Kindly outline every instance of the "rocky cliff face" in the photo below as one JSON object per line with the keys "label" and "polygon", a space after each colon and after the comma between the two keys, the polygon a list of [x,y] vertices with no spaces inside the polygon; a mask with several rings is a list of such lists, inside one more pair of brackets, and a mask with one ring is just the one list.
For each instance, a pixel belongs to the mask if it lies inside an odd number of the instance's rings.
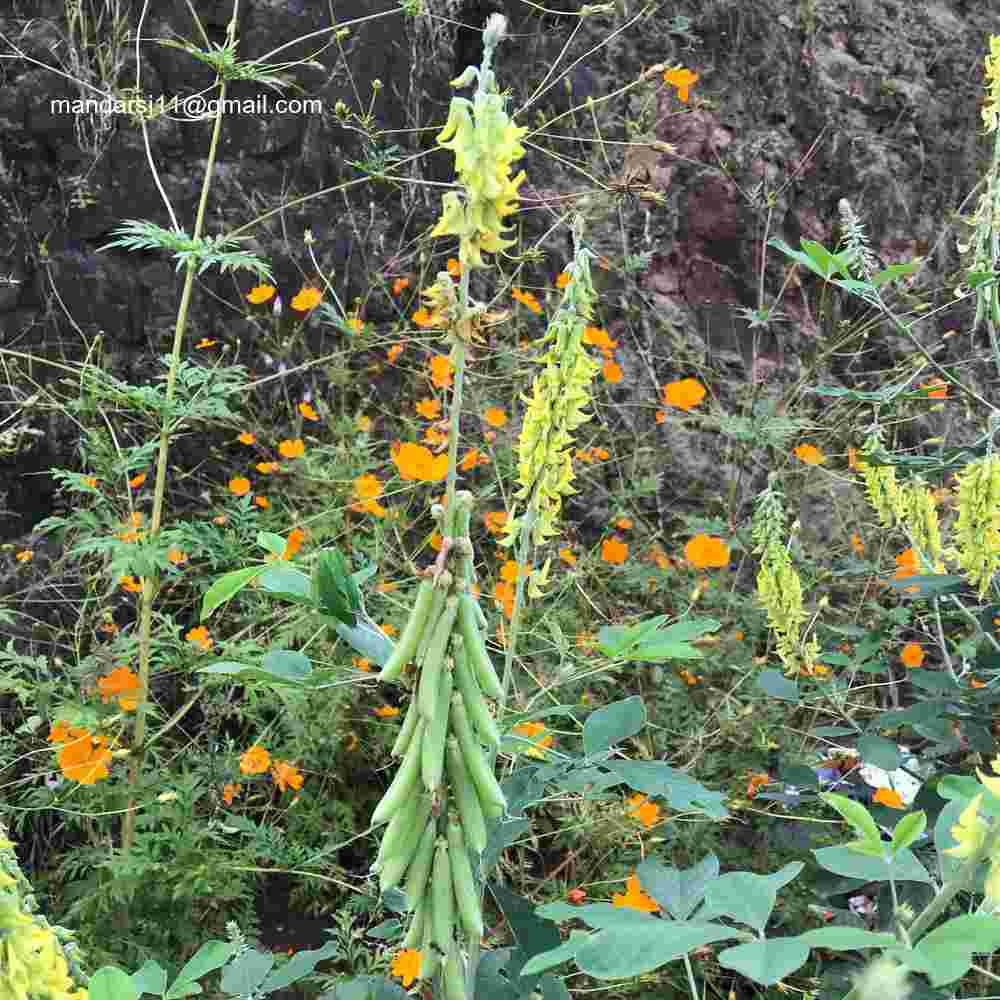
{"label": "rocky cliff face", "polygon": [[[239,57],[304,63],[281,72],[293,86],[280,95],[255,83],[234,83],[229,94],[252,110],[226,117],[209,213],[209,233],[224,233],[281,204],[363,176],[430,149],[447,108],[449,79],[480,54],[477,31],[491,11],[506,9],[512,28],[497,68],[523,123],[538,129],[527,157],[521,236],[548,256],[523,274],[523,284],[550,282],[565,260],[568,227],[553,225],[568,206],[586,215],[588,240],[613,265],[606,277],[604,324],[620,345],[625,373],[614,418],[623,433],[652,418],[659,383],[708,368],[723,398],[755,385],[777,397],[816,359],[823,377],[853,384],[868,371],[889,367],[908,346],[894,333],[875,326],[862,353],[826,356],[821,349],[845,318],[825,308],[817,285],[790,272],[787,257],[761,249],[768,237],[836,242],[837,203],[846,197],[866,221],[873,249],[884,265],[923,255],[919,285],[937,306],[949,304],[958,264],[955,226],[986,166],[987,146],[978,136],[984,46],[1000,15],[981,2],[679,0],[668,8],[619,0],[607,16],[576,17],[576,0],[560,0],[565,17],[510,0],[426,0],[431,17],[412,19],[379,0],[355,0],[336,12],[349,34],[332,33],[327,5],[292,0],[247,0],[239,6]],[[186,229],[192,226],[212,123],[178,112],[148,121],[149,150],[134,115],[59,111],[51,101],[106,96],[166,99],[207,91],[212,71],[175,45],[201,38],[182,0],[158,1],[142,25],[138,65],[135,47],[141,3],[84,0],[89,17],[69,20],[63,0],[8,0],[0,18],[0,344],[53,361],[80,360],[100,341],[105,364],[120,377],[143,380],[172,336],[179,286],[172,263],[161,255],[102,250],[122,220],[144,218],[169,227],[164,193]],[[390,302],[372,291],[377,279],[416,267],[414,240],[434,218],[440,191],[418,182],[448,180],[449,157],[432,153],[398,168],[403,183],[378,180],[297,203],[257,224],[245,245],[273,262],[282,295],[292,294],[314,268],[302,239],[311,230],[315,257],[346,303],[361,298],[368,322],[391,320]],[[74,462],[75,431],[25,404],[33,386],[13,377],[2,389],[7,433],[16,428],[19,445],[1,450],[3,539],[20,538],[51,509],[51,482],[24,476]],[[683,466],[685,477],[665,477],[658,492],[661,519],[719,488],[721,451],[708,430],[665,429],[654,471]],[[240,341],[241,362],[260,367],[244,316],[249,278],[208,273],[200,280],[191,329],[196,336]],[[687,66],[699,75],[686,104],[658,73],[644,85],[613,96],[656,63]],[[197,5],[207,41],[222,45],[232,5],[221,1]],[[918,332],[931,343],[968,320],[966,310],[951,308],[930,316]],[[779,294],[783,321],[754,334],[737,310],[771,306]],[[308,112],[251,109],[280,96],[321,102]],[[339,101],[361,116],[371,108],[373,136],[335,110]],[[61,372],[35,363],[30,378],[51,383]],[[309,348],[322,351],[326,333],[314,330]],[[955,337],[939,357],[970,348]],[[669,144],[656,149],[623,147],[623,141]],[[161,193],[147,164],[157,163]]]}

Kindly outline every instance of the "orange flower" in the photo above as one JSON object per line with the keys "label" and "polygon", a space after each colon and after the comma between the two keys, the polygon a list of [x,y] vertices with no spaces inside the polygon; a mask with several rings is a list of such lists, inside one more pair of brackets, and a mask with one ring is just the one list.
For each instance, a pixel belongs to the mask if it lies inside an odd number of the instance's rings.
{"label": "orange flower", "polygon": [[425,443],[438,449],[446,445],[448,440],[448,436],[446,432],[442,431],[432,424],[426,428],[422,440]]}
{"label": "orange flower", "polygon": [[448,469],[448,457],[446,453],[436,456],[426,447],[411,443],[403,443],[392,456],[392,460],[397,467],[401,478],[406,481],[417,481],[440,482],[446,478]]}
{"label": "orange flower", "polygon": [[793,453],[799,460],[808,465],[820,465],[826,462],[826,457],[822,451],[817,447],[811,444],[802,444],[795,448]]}
{"label": "orange flower", "polygon": [[856,532],[851,534],[850,544],[854,554],[860,558],[864,556],[865,552],[865,545],[859,534]]}
{"label": "orange flower", "polygon": [[524,722],[513,727],[513,732],[532,741],[532,746],[526,748],[523,752],[527,756],[542,760],[546,759],[545,749],[553,745],[554,741],[552,735],[543,735],[546,728],[544,724],[537,722]]}
{"label": "orange flower", "polygon": [[398,295],[410,285],[410,279],[406,277],[397,277],[392,284],[392,295]]}
{"label": "orange flower", "polygon": [[291,299],[291,308],[297,312],[303,313],[307,313],[313,310],[322,300],[322,292],[317,288],[310,286],[305,286]]}
{"label": "orange flower", "polygon": [[352,665],[358,670],[366,673],[371,672],[371,662],[367,658],[353,657],[352,660]]}
{"label": "orange flower", "polygon": [[106,747],[106,738],[91,735],[86,729],[72,728],[69,734],[75,738],[64,745],[58,753],[57,760],[65,777],[85,785],[91,785],[109,776],[107,765],[112,759],[111,751]]}
{"label": "orange flower", "polygon": [[276,293],[276,288],[267,284],[261,284],[253,288],[246,296],[247,301],[252,304],[257,305],[265,304],[271,300]]}
{"label": "orange flower", "polygon": [[47,738],[47,742],[65,742],[70,739],[71,729],[68,723],[62,720],[51,723],[50,732]]}
{"label": "orange flower", "polygon": [[754,799],[760,787],[765,787],[770,781],[770,776],[766,773],[754,773],[750,775],[746,794],[748,799]]}
{"label": "orange flower", "polygon": [[446,264],[446,269],[450,276],[454,278],[459,278],[462,273],[462,266],[459,260],[452,258],[448,258]]}
{"label": "orange flower", "polygon": [[606,330],[598,327],[586,326],[582,336],[583,343],[596,347],[603,352],[609,352],[618,346],[618,341],[612,340]]}
{"label": "orange flower", "polygon": [[284,792],[290,787],[294,790],[299,790],[302,786],[304,779],[302,774],[293,764],[277,759],[272,766],[271,771],[272,778],[280,793]]}
{"label": "orange flower", "polygon": [[263,510],[268,509],[271,505],[269,500],[266,496],[260,495],[255,495],[253,500],[254,505]]}
{"label": "orange flower", "polygon": [[422,961],[421,951],[414,949],[406,949],[401,951],[393,958],[390,968],[391,974],[400,978],[404,987],[409,988],[414,981],[420,976]]}
{"label": "orange flower", "polygon": [[16,553],[15,560],[21,563],[28,563],[32,561],[34,557],[34,553],[30,550],[25,549]]}
{"label": "orange flower", "polygon": [[492,534],[497,535],[502,533],[508,520],[508,513],[504,511],[491,511],[484,514],[483,518],[487,531]]}
{"label": "orange flower", "polygon": [[386,623],[379,626],[383,633],[391,638],[397,635],[399,630],[394,625]]}
{"label": "orange flower", "polygon": [[290,459],[303,457],[304,453],[304,441],[300,438],[298,439],[287,439],[280,442],[278,448],[279,454],[283,457]]}
{"label": "orange flower", "polygon": [[948,384],[943,380],[939,378],[935,378],[919,386],[919,388],[929,390],[927,393],[927,398],[931,398],[944,399],[948,398]]}
{"label": "orange flower", "polygon": [[239,785],[237,784],[228,783],[223,786],[222,795],[223,800],[227,805],[231,805],[234,799],[239,795],[241,790]]}
{"label": "orange flower", "polygon": [[620,366],[612,360],[607,360],[602,367],[602,373],[606,381],[612,384],[616,384],[621,382],[623,378],[623,372]]}
{"label": "orange flower", "polygon": [[892,808],[901,809],[905,809],[906,806],[898,792],[890,788],[878,788],[873,797],[874,801]]}
{"label": "orange flower", "polygon": [[218,345],[218,340],[207,338],[202,338],[194,345],[196,349],[205,349]]}
{"label": "orange flower", "polygon": [[133,593],[142,593],[143,589],[143,584],[141,578],[138,579],[131,575],[125,576],[119,578],[119,584],[126,592]]}
{"label": "orange flower", "polygon": [[684,67],[667,70],[663,75],[664,81],[676,88],[678,99],[683,103],[687,103],[689,98],[689,88],[698,81],[699,75]]}
{"label": "orange flower", "polygon": [[432,399],[423,399],[416,404],[416,410],[419,415],[429,420],[435,420],[440,417],[441,409],[441,404],[438,400]]}
{"label": "orange flower", "polygon": [[625,562],[629,553],[628,545],[615,537],[603,540],[601,554],[602,561],[611,564],[621,564]]}
{"label": "orange flower", "polygon": [[523,291],[515,287],[511,291],[512,297],[517,301],[522,303],[534,313],[539,315],[542,311],[542,308],[536,297],[530,292]]}
{"label": "orange flower", "polygon": [[420,307],[411,316],[412,321],[418,326],[424,328],[439,326],[443,324],[443,316],[438,313],[432,313],[424,307]]}
{"label": "orange flower", "polygon": [[715,568],[721,568],[728,565],[730,558],[730,551],[728,546],[721,538],[699,534],[689,540],[684,549],[685,558],[696,569]]}
{"label": "orange flower", "polygon": [[900,658],[905,667],[912,668],[919,668],[923,663],[925,658],[925,654],[921,646],[914,642],[907,642],[901,651]]}
{"label": "orange flower", "polygon": [[894,575],[896,579],[904,579],[916,575],[918,571],[918,559],[915,551],[911,548],[907,548],[895,558],[897,568]]}
{"label": "orange flower", "polygon": [[404,349],[403,344],[394,344],[387,352],[387,359],[390,364],[394,364]]}
{"label": "orange flower", "polygon": [[251,484],[249,480],[243,477],[233,477],[228,484],[228,488],[230,492],[237,496],[243,496],[250,492]]}
{"label": "orange flower", "polygon": [[555,281],[555,287],[558,289],[563,289],[570,283],[571,277],[567,271],[562,271],[557,277]]}
{"label": "orange flower", "polygon": [[429,541],[430,547],[436,552],[440,552],[443,546],[443,537],[439,531],[434,531]]}
{"label": "orange flower", "polygon": [[189,557],[187,553],[175,548],[171,548],[166,555],[167,560],[174,565],[178,566],[188,561]]}
{"label": "orange flower", "polygon": [[214,641],[209,636],[207,627],[203,626],[193,627],[186,635],[185,639],[198,645],[202,650],[207,651],[212,648]]}
{"label": "orange flower", "polygon": [[98,678],[97,685],[103,703],[108,703],[116,698],[121,709],[125,711],[134,711],[138,704],[138,700],[134,695],[140,691],[140,683],[138,675],[132,673],[125,664],[116,668],[108,675]]}
{"label": "orange flower", "polygon": [[320,420],[320,416],[308,401],[303,401],[298,404],[298,410],[305,419],[315,422]]}
{"label": "orange flower", "polygon": [[276,462],[272,461],[270,462],[263,462],[257,463],[255,467],[258,472],[265,475],[271,474],[280,471],[280,464]]}
{"label": "orange flower", "polygon": [[142,472],[128,480],[128,484],[132,489],[137,489],[143,485],[146,480],[147,476],[146,472]]}
{"label": "orange flower", "polygon": [[97,477],[85,477],[81,480],[83,484],[93,489],[97,489],[98,481]]}
{"label": "orange flower", "polygon": [[622,530],[629,530],[633,528],[633,521],[627,517],[621,517],[615,523],[616,527]]}
{"label": "orange flower", "polygon": [[516,593],[515,589],[509,582],[499,581],[494,586],[494,599],[501,607],[508,620],[512,618]]}
{"label": "orange flower", "polygon": [[255,744],[241,755],[240,762],[240,771],[245,774],[258,774],[267,771],[271,763],[270,755],[264,747]]}
{"label": "orange flower", "polygon": [[613,906],[621,908],[629,908],[646,913],[657,913],[660,909],[659,904],[645,893],[642,889],[637,875],[633,874],[626,879],[626,892],[622,894],[613,894],[612,900]]}
{"label": "orange flower", "polygon": [[439,354],[433,356],[430,360],[429,365],[431,372],[431,379],[434,386],[440,389],[452,387],[453,381],[454,368],[448,356]]}
{"label": "orange flower", "polygon": [[490,407],[484,412],[483,417],[486,422],[492,427],[497,428],[503,427],[508,421],[508,417],[503,409],[496,407]]}
{"label": "orange flower", "polygon": [[560,559],[569,566],[575,566],[577,563],[577,557],[567,546],[559,549],[558,554]]}
{"label": "orange flower", "polygon": [[519,574],[522,578],[526,578],[530,575],[531,569],[530,564],[519,568],[518,563],[514,560],[508,559],[504,563],[500,570],[499,574],[501,579],[509,583],[516,583]]}
{"label": "orange flower", "polygon": [[662,388],[664,404],[688,412],[702,401],[706,393],[705,387],[695,379],[687,378],[666,384]]}
{"label": "orange flower", "polygon": [[694,686],[701,682],[701,678],[691,673],[690,671],[684,669],[679,671],[679,677],[689,686]]}
{"label": "orange flower", "polygon": [[489,458],[481,454],[478,449],[471,449],[463,457],[460,462],[459,466],[462,471],[468,472],[480,465],[489,464]]}
{"label": "orange flower", "polygon": [[647,829],[652,827],[660,821],[660,807],[652,802],[643,794],[637,793],[626,800],[629,807],[626,814],[639,820]]}
{"label": "orange flower", "polygon": [[256,443],[256,436],[250,432],[243,432],[237,437],[239,442],[245,445],[252,445]]}
{"label": "orange flower", "polygon": [[306,534],[304,530],[300,528],[294,528],[289,533],[282,556],[282,560],[289,561],[301,549],[302,545],[306,538]]}
{"label": "orange flower", "polygon": [[394,718],[400,715],[400,709],[397,707],[385,705],[374,710],[374,713],[382,719]]}

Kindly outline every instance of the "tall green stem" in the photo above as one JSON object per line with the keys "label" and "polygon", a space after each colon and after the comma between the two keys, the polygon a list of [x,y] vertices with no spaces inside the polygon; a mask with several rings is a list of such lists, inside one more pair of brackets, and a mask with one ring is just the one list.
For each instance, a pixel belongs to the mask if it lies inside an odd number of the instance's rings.
{"label": "tall green stem", "polygon": [[[152,574],[144,579],[140,601],[139,624],[139,697],[134,724],[128,776],[129,799],[122,830],[122,851],[128,854],[134,842],[136,825],[136,800],[145,750],[148,696],[151,663],[153,606],[159,583]],[[193,259],[188,263],[177,318],[165,389],[165,403],[161,420],[152,513],[149,528],[150,540],[155,539],[162,524],[169,450],[174,421],[172,409],[183,340],[198,262]],[[216,115],[193,235],[197,241],[203,231],[209,190],[218,148],[226,89],[226,80],[220,75],[217,79],[219,90],[219,107]],[[227,31],[229,44],[234,44],[239,0],[234,0],[232,17]]]}

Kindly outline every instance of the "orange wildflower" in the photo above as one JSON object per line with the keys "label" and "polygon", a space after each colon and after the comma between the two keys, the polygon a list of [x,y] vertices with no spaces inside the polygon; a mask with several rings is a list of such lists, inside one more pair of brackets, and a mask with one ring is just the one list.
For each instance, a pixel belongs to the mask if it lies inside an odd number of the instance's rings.
{"label": "orange wildflower", "polygon": [[411,318],[415,325],[424,328],[439,326],[443,324],[443,316],[438,313],[432,313],[424,307],[420,307],[412,314]]}
{"label": "orange wildflower", "polygon": [[374,714],[384,719],[394,718],[400,715],[400,709],[397,707],[385,705],[374,710]]}
{"label": "orange wildflower", "polygon": [[921,646],[914,642],[908,642],[904,646],[900,653],[900,658],[905,667],[912,668],[919,668],[923,663],[925,658],[925,654]]}
{"label": "orange wildflower", "polygon": [[602,544],[601,555],[602,561],[611,564],[621,564],[625,562],[628,557],[629,549],[628,545],[616,537],[612,537],[604,540]]}
{"label": "orange wildflower", "polygon": [[255,744],[242,754],[240,760],[240,771],[245,774],[258,774],[267,771],[271,763],[270,753],[263,747]]}
{"label": "orange wildflower", "polygon": [[301,549],[302,545],[306,538],[306,532],[300,528],[293,528],[289,533],[282,556],[282,560],[289,561]]}
{"label": "orange wildflower", "polygon": [[454,278],[459,278],[462,273],[462,266],[460,260],[453,258],[448,258],[446,264],[446,269],[450,276]]}
{"label": "orange wildflower", "polygon": [[470,449],[460,461],[459,466],[462,471],[468,472],[481,465],[489,464],[489,458],[481,454],[478,449]]}
{"label": "orange wildflower", "polygon": [[702,401],[706,393],[705,387],[695,379],[687,378],[666,384],[662,387],[663,399],[665,405],[674,407],[688,412]]}
{"label": "orange wildflower", "polygon": [[137,489],[145,483],[147,476],[146,472],[141,472],[128,480],[128,484],[132,489]]}
{"label": "orange wildflower", "polygon": [[918,559],[916,554],[912,547],[906,549],[897,556],[895,558],[897,568],[894,575],[896,579],[904,579],[918,574]]}
{"label": "orange wildflower", "polygon": [[503,427],[508,421],[508,417],[503,409],[496,407],[490,407],[484,412],[483,417],[486,422],[492,427],[497,428]]}
{"label": "orange wildflower", "polygon": [[280,442],[278,448],[279,453],[282,457],[290,459],[302,457],[304,454],[304,441],[300,438],[298,439],[287,439]]}
{"label": "orange wildflower", "polygon": [[689,89],[699,80],[699,75],[684,67],[667,70],[663,75],[664,81],[676,88],[678,99],[683,103],[687,103],[689,98]]}
{"label": "orange wildflower", "polygon": [[557,277],[555,281],[555,287],[558,289],[563,289],[568,285],[571,279],[570,274],[566,271],[562,271]]}
{"label": "orange wildflower", "polygon": [[794,449],[793,453],[799,460],[808,465],[819,465],[824,464],[826,460],[826,456],[819,448],[814,445],[806,443],[798,446]]}
{"label": "orange wildflower", "polygon": [[422,956],[420,951],[415,949],[406,949],[399,952],[393,959],[390,966],[390,971],[392,975],[400,978],[404,987],[409,988],[420,975],[422,963]]}
{"label": "orange wildflower", "polygon": [[645,893],[642,889],[637,875],[633,874],[626,879],[626,892],[622,894],[613,894],[612,900],[613,906],[621,908],[629,908],[646,913],[657,913],[660,909],[659,904]]}
{"label": "orange wildflower", "polygon": [[207,338],[202,338],[194,345],[196,349],[205,349],[218,345],[218,340]]}
{"label": "orange wildflower", "polygon": [[416,410],[419,415],[429,420],[435,420],[440,417],[441,409],[441,403],[435,399],[422,399],[416,405]]}
{"label": "orange wildflower", "polygon": [[138,704],[138,700],[135,696],[140,689],[140,681],[138,675],[134,674],[125,664],[116,668],[108,675],[98,678],[97,685],[103,704],[116,699],[121,709],[125,711],[134,711]]}
{"label": "orange wildflower", "polygon": [[765,787],[769,782],[771,777],[766,773],[755,773],[750,775],[749,781],[746,794],[748,799],[754,799],[760,787]]}
{"label": "orange wildflower", "polygon": [[502,533],[508,520],[508,513],[505,511],[489,511],[484,514],[483,518],[487,531],[495,535]]}
{"label": "orange wildflower", "polygon": [[411,443],[403,443],[392,456],[392,460],[397,467],[401,478],[406,481],[417,481],[440,482],[446,478],[448,469],[448,457],[446,453],[436,456],[426,447]]}
{"label": "orange wildflower", "polygon": [[854,532],[851,536],[850,541],[851,548],[856,556],[863,557],[865,553],[865,546],[863,541],[858,533]]}
{"label": "orange wildflower", "polygon": [[455,369],[448,356],[439,354],[432,357],[429,362],[431,374],[431,380],[435,387],[442,389],[451,387],[453,383],[452,377]]}
{"label": "orange wildflower", "polygon": [[532,741],[532,745],[523,751],[527,756],[542,760],[546,759],[545,749],[552,746],[554,741],[552,735],[544,735],[546,727],[542,722],[524,722],[513,727],[513,732]]}
{"label": "orange wildflower", "polygon": [[387,359],[390,364],[394,364],[404,349],[403,344],[396,344],[391,346],[387,352]]}
{"label": "orange wildflower", "polygon": [[569,566],[575,566],[577,563],[577,557],[567,546],[559,549],[558,554],[560,559]]}
{"label": "orange wildflower", "polygon": [[591,326],[586,326],[582,336],[583,343],[596,347],[604,352],[609,352],[618,346],[618,341],[612,340],[606,330],[602,328]]}
{"label": "orange wildflower", "polygon": [[404,290],[410,286],[410,279],[407,277],[397,277],[392,284],[392,295],[399,295]]}
{"label": "orange wildflower", "polygon": [[70,731],[70,735],[75,738],[64,744],[56,757],[65,777],[85,785],[91,785],[109,776],[108,765],[113,757],[107,746],[106,737],[93,736],[85,729],[73,727]]}
{"label": "orange wildflower", "polygon": [[620,366],[615,361],[607,360],[602,367],[602,373],[606,381],[612,384],[616,384],[621,382],[623,378],[623,372]]}
{"label": "orange wildflower", "polygon": [[271,505],[269,500],[266,496],[260,495],[255,495],[253,500],[254,505],[263,510],[268,509]]}
{"label": "orange wildflower", "polygon": [[207,627],[203,626],[198,626],[193,628],[185,635],[185,639],[198,645],[204,651],[209,651],[215,642],[209,636]]}
{"label": "orange wildflower", "polygon": [[250,432],[243,432],[237,437],[239,442],[245,445],[252,445],[256,443],[256,436]]}
{"label": "orange wildflower", "polygon": [[250,492],[251,484],[249,480],[244,477],[233,477],[228,484],[228,488],[230,492],[237,496],[243,496]]}
{"label": "orange wildflower", "polygon": [[627,814],[637,819],[648,829],[660,822],[660,807],[649,800],[647,796],[637,792],[627,800],[628,807]]}
{"label": "orange wildflower", "polygon": [[308,401],[303,401],[298,404],[298,410],[305,419],[315,422],[320,420],[320,417],[318,413]]}
{"label": "orange wildflower", "polygon": [[141,578],[137,579],[136,577],[130,575],[119,578],[119,584],[126,592],[133,593],[142,593],[143,589],[143,584]]}
{"label": "orange wildflower", "polygon": [[255,469],[262,474],[266,475],[274,473],[280,470],[280,464],[276,462],[273,461],[269,462],[261,462],[256,464]]}
{"label": "orange wildflower", "polygon": [[276,288],[267,284],[261,284],[253,288],[246,296],[247,301],[252,304],[257,305],[265,304],[271,300],[276,293]]}
{"label": "orange wildflower", "polygon": [[15,558],[19,563],[25,564],[30,562],[34,559],[34,554],[31,550],[25,549],[16,553]]}
{"label": "orange wildflower", "polygon": [[728,565],[730,558],[730,549],[722,539],[717,537],[698,534],[689,540],[684,549],[685,558],[696,569],[715,568],[721,568]]}
{"label": "orange wildflower", "polygon": [[188,554],[176,548],[171,548],[166,555],[167,560],[174,565],[177,566],[187,562],[189,558]]}
{"label": "orange wildflower", "polygon": [[292,764],[286,761],[276,760],[271,767],[271,776],[280,793],[286,791],[289,787],[297,791],[302,787],[304,779],[300,771]]}
{"label": "orange wildflower", "polygon": [[85,477],[81,480],[83,484],[93,489],[97,489],[98,481],[97,477]]}
{"label": "orange wildflower", "polygon": [[535,296],[530,292],[526,292],[514,287],[511,291],[512,297],[517,301],[521,303],[531,310],[534,314],[541,314],[543,308]]}
{"label": "orange wildflower", "polygon": [[223,800],[227,805],[231,805],[234,799],[240,794],[241,790],[240,786],[238,784],[228,783],[223,786],[222,795]]}
{"label": "orange wildflower", "polygon": [[892,808],[901,809],[905,809],[906,806],[898,792],[890,788],[883,788],[876,789],[873,798],[874,801]]}
{"label": "orange wildflower", "polygon": [[304,286],[293,298],[290,303],[293,310],[300,313],[307,313],[313,310],[322,300],[322,292],[317,288],[310,286]]}

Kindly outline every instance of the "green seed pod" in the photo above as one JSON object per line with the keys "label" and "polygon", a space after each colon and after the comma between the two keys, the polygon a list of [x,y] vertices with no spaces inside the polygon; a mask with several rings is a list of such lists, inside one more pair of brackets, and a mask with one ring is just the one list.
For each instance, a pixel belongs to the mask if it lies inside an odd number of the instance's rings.
{"label": "green seed pod", "polygon": [[464,963],[458,954],[457,948],[452,947],[445,960],[442,975],[442,982],[445,1000],[466,1000]]}
{"label": "green seed pod", "polygon": [[448,595],[446,590],[439,587],[435,587],[432,580],[432,593],[431,604],[424,629],[420,637],[416,652],[412,659],[415,665],[419,666],[424,658],[428,647],[436,632],[437,625],[445,608],[446,599]]}
{"label": "green seed pod", "polygon": [[457,739],[451,736],[447,742],[447,769],[455,806],[462,821],[462,827],[469,846],[478,857],[484,850],[487,842],[487,828],[478,792],[469,775]]}
{"label": "green seed pod", "polygon": [[424,907],[422,907],[415,911],[412,918],[408,929],[401,946],[404,949],[420,949],[422,944],[425,913]]}
{"label": "green seed pod", "polygon": [[417,729],[394,779],[389,788],[374,810],[371,820],[371,825],[376,826],[390,821],[393,816],[405,803],[410,795],[416,793],[420,781],[421,745],[423,737],[424,722],[421,718],[417,725]]}
{"label": "green seed pod", "polygon": [[380,872],[380,890],[383,894],[389,889],[399,884],[413,861],[421,843],[421,833],[427,826],[430,818],[432,801],[429,795],[414,796],[418,803],[394,853],[386,851]]}
{"label": "green seed pod", "polygon": [[432,893],[428,893],[423,902],[424,917],[423,936],[421,950],[421,979],[429,982],[435,975],[440,965],[440,951],[434,946],[434,915]]}
{"label": "green seed pod", "polygon": [[480,895],[476,886],[466,844],[466,839],[456,817],[452,816],[449,820],[447,835],[452,873],[453,889],[462,926],[469,941],[479,943],[483,933],[483,922]]}
{"label": "green seed pod", "polygon": [[443,953],[447,954],[452,949],[455,903],[453,890],[451,866],[447,839],[439,836],[436,846],[431,889],[433,938],[435,943]]}
{"label": "green seed pod", "polygon": [[482,690],[489,698],[498,699],[502,697],[502,688],[487,651],[484,638],[478,627],[476,615],[476,602],[467,591],[459,596],[459,624],[464,641],[467,656]]}
{"label": "green seed pod", "polygon": [[433,864],[436,841],[436,823],[429,822],[421,834],[420,843],[409,868],[404,891],[406,896],[408,911],[418,912],[425,898],[427,885]]}
{"label": "green seed pod", "polygon": [[381,871],[384,860],[388,855],[401,853],[404,843],[414,830],[420,831],[427,822],[426,818],[417,826],[418,818],[423,804],[422,800],[426,801],[428,816],[432,803],[431,796],[412,795],[394,815],[384,833],[376,861],[379,867],[374,870]]}
{"label": "green seed pod", "polygon": [[416,729],[419,718],[419,709],[416,697],[411,699],[404,722],[398,734],[391,751],[391,755],[395,757],[401,757],[405,755]]}
{"label": "green seed pod", "polygon": [[445,652],[452,630],[458,610],[458,603],[455,597],[451,595],[447,600],[444,612],[434,628],[434,636],[422,661],[418,695],[421,715],[428,721],[433,720],[437,706],[441,672],[443,667]]}
{"label": "green seed pod", "polygon": [[472,731],[460,693],[454,693],[452,700],[451,718],[453,731],[457,737],[466,768],[477,790],[484,815],[490,818],[500,817],[506,808],[506,800],[493,772],[489,766],[481,747]]}
{"label": "green seed pod", "polygon": [[454,681],[462,696],[469,719],[480,740],[494,749],[499,749],[501,736],[499,729],[491,713],[474,674],[469,664],[462,635],[453,635],[454,671]]}
{"label": "green seed pod", "polygon": [[424,579],[419,588],[415,602],[401,636],[379,674],[378,679],[383,682],[396,681],[401,677],[403,668],[412,658],[417,649],[418,643],[426,627],[434,593],[433,582],[429,579]]}
{"label": "green seed pod", "polygon": [[449,658],[445,665],[439,682],[438,703],[434,717],[426,726],[422,747],[422,775],[424,786],[428,792],[432,792],[440,786],[442,777],[451,698],[453,686],[453,669]]}

